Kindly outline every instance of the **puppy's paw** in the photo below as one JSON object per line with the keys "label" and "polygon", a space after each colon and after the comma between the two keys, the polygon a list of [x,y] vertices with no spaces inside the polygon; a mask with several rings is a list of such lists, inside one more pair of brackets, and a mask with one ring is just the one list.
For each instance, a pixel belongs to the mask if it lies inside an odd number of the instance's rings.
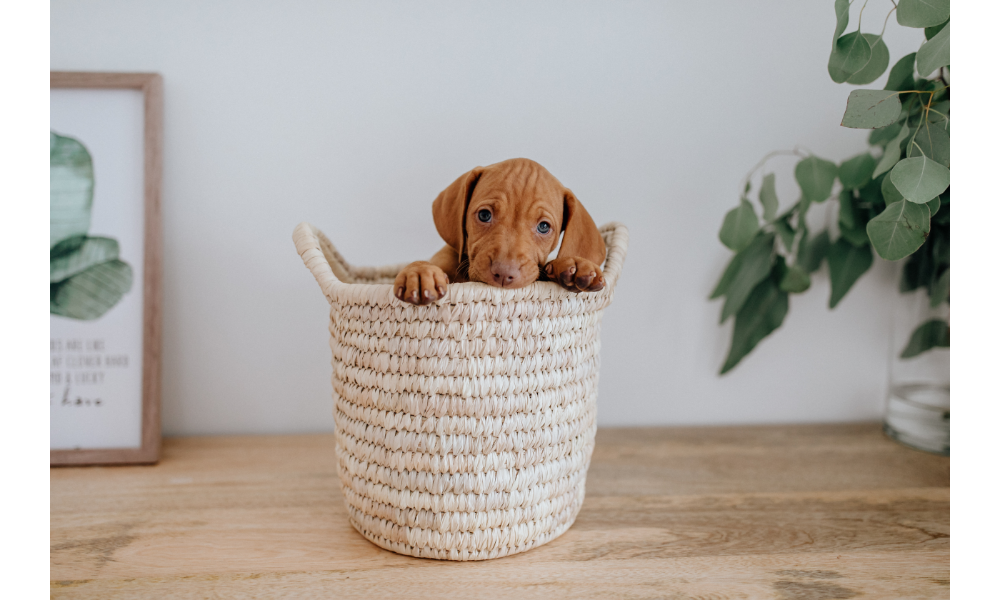
{"label": "puppy's paw", "polygon": [[595,292],[605,288],[605,281],[600,267],[594,263],[586,259],[578,257],[560,257],[547,264],[544,269],[549,280],[557,282],[569,291],[578,292]]}
{"label": "puppy's paw", "polygon": [[400,271],[394,282],[394,295],[402,301],[416,305],[426,305],[445,297],[449,278],[440,267],[425,261],[419,261],[410,264]]}

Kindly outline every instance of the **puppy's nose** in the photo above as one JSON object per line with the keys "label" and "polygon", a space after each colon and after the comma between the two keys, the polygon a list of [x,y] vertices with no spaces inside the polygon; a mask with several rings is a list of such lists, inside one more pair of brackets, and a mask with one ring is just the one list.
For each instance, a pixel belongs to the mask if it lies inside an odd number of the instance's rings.
{"label": "puppy's nose", "polygon": [[506,261],[494,261],[491,266],[491,271],[495,284],[504,287],[512,285],[519,275],[520,271],[518,267],[514,262]]}

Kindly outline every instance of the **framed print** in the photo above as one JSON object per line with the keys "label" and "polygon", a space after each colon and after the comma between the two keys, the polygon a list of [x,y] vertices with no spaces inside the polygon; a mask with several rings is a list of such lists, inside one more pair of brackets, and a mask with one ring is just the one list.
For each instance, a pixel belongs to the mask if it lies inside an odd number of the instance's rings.
{"label": "framed print", "polygon": [[156,463],[160,455],[161,234],[160,199],[162,128],[162,80],[159,74],[54,72],[50,73],[50,465]]}

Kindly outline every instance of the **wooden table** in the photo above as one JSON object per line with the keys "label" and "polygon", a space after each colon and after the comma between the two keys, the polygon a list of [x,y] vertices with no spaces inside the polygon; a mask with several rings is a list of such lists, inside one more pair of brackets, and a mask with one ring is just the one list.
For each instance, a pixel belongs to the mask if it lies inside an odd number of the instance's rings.
{"label": "wooden table", "polygon": [[397,555],[370,544],[349,526],[335,470],[331,435],[166,439],[162,463],[154,467],[59,468],[51,470],[51,594],[59,598],[236,598],[240,597],[419,598],[766,598],[814,600],[854,598],[947,598],[949,594],[949,460],[904,448],[884,438],[876,424],[708,428],[600,429],[588,479],[586,501],[573,528],[546,546],[512,557],[476,563],[440,562]]}

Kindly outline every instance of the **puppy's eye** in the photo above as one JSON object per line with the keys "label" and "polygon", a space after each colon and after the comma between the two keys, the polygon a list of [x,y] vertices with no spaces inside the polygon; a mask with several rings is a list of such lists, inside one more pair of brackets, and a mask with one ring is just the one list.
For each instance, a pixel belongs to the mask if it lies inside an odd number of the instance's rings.
{"label": "puppy's eye", "polygon": [[487,208],[479,210],[477,215],[479,220],[484,223],[490,222],[492,218],[492,214]]}
{"label": "puppy's eye", "polygon": [[542,234],[546,234],[550,231],[551,227],[549,223],[544,221],[539,223],[537,227],[537,231]]}

